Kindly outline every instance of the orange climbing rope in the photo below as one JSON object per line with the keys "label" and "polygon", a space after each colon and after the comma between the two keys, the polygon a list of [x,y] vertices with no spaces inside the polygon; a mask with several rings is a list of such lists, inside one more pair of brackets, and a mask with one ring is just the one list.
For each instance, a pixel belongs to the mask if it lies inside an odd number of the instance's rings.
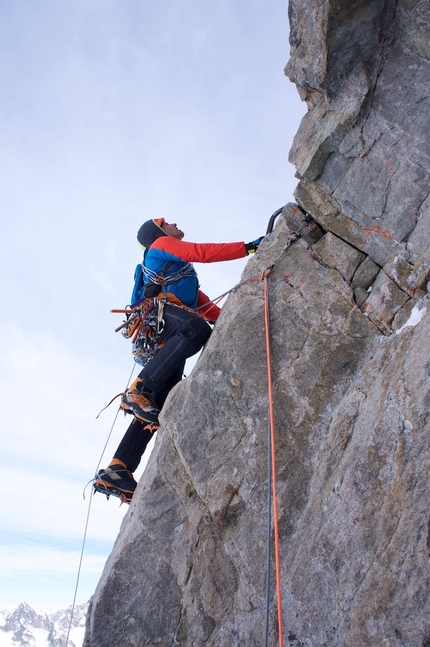
{"label": "orange climbing rope", "polygon": [[[280,563],[279,550],[279,541],[278,518],[276,488],[276,465],[275,446],[274,423],[273,396],[273,390],[271,368],[270,341],[270,331],[269,302],[267,280],[273,268],[273,265],[263,273],[261,278],[264,280],[264,298],[265,320],[266,353],[267,359],[268,384],[269,402],[269,426],[270,430],[269,449],[271,453],[269,464],[271,465],[272,490],[274,525],[275,551],[276,574],[278,606],[279,647],[283,647],[283,632],[282,609]],[[267,577],[270,578],[270,573]]]}
{"label": "orange climbing rope", "polygon": [[[275,545],[276,574],[278,605],[278,617],[279,647],[283,647],[283,630],[280,563],[279,548],[279,538],[276,484],[276,460],[274,426],[273,389],[271,369],[270,338],[270,321],[268,283],[267,279],[284,253],[294,242],[300,238],[300,232],[291,232],[284,247],[274,262],[262,273],[261,278],[264,282],[264,294],[265,328],[268,383],[269,404],[268,423],[268,532],[266,596],[266,614],[265,647],[268,643],[269,623],[270,568],[271,524],[271,498],[273,498],[274,533]],[[268,233],[273,225],[273,220],[282,210],[278,210],[273,216],[269,224]],[[272,483],[272,493],[270,489],[270,479]]]}

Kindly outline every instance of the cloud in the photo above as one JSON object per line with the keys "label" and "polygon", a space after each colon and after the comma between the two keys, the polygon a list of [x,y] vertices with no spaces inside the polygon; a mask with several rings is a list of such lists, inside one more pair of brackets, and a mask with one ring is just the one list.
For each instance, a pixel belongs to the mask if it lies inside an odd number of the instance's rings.
{"label": "cloud", "polygon": [[[36,574],[40,577],[50,575],[57,577],[62,577],[67,574],[77,574],[80,558],[80,551],[64,551],[46,546],[21,545],[4,546],[0,547],[0,572],[3,577],[12,577],[24,573],[28,575]],[[105,556],[86,554],[83,561],[83,566],[86,573],[100,573],[106,560]]]}
{"label": "cloud", "polygon": [[49,607],[66,608],[72,604],[78,578],[77,604],[86,602],[94,591],[109,553],[109,548],[106,543],[104,550],[92,551],[90,547],[84,552],[82,563],[80,550],[72,550],[50,545],[48,541],[43,545],[17,537],[15,544],[5,544],[0,546],[0,606],[16,604],[24,600],[36,609],[43,608],[47,611]]}

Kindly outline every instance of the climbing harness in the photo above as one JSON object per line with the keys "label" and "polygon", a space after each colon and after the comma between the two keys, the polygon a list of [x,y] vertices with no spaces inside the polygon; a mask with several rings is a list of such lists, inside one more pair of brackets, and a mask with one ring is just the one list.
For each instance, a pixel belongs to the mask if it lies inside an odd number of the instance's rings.
{"label": "climbing harness", "polygon": [[[165,323],[164,318],[164,309],[166,305],[180,308],[201,316],[197,309],[193,309],[182,304],[169,300],[166,295],[161,294],[153,298],[142,298],[137,302],[123,309],[114,309],[110,311],[113,313],[121,313],[126,315],[126,321],[116,328],[114,332],[120,332],[127,339],[131,339],[132,343],[132,353],[136,362],[141,365],[144,365],[152,359],[157,351],[163,344],[160,340],[160,336],[163,332]],[[207,302],[205,306],[213,302]]]}

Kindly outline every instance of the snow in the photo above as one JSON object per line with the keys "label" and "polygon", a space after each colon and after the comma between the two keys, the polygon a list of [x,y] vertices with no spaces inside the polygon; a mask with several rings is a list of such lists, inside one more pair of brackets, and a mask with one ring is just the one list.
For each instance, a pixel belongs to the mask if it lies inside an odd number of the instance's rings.
{"label": "snow", "polygon": [[406,327],[414,327],[420,322],[427,312],[426,307],[422,300],[415,305],[407,322],[396,331],[396,334],[400,334]]}
{"label": "snow", "polygon": [[80,647],[83,643],[85,632],[85,627],[72,627],[69,638],[69,646],[75,645],[76,647]]}
{"label": "snow", "polygon": [[[49,615],[44,612],[37,612],[26,603],[0,609],[0,647],[50,647],[64,643],[68,630],[70,614],[70,609],[57,611]],[[80,647],[83,642],[85,630],[85,618],[88,604],[76,606],[68,643],[68,647]]]}
{"label": "snow", "polygon": [[33,628],[32,632],[34,643],[34,647],[45,647],[49,644],[48,639],[49,633],[47,630],[41,629]]}
{"label": "snow", "polygon": [[50,644],[48,638],[50,633],[46,630],[40,629],[32,629],[32,636],[30,639],[27,635],[25,643],[23,642],[14,640],[13,633],[9,632],[0,634],[0,647],[20,647],[24,644],[29,647],[48,647]]}

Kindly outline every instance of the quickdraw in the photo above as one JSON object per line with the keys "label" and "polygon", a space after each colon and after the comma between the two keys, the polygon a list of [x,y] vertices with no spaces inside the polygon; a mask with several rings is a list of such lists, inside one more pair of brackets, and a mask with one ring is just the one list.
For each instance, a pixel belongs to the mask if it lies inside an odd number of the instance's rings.
{"label": "quickdraw", "polygon": [[166,301],[163,297],[156,297],[149,299],[143,299],[139,304],[132,308],[127,308],[123,310],[113,310],[110,312],[119,313],[125,313],[128,319],[115,330],[120,332],[127,339],[131,339],[132,343],[132,353],[136,362],[139,364],[144,365],[153,358],[156,352],[162,345],[159,338],[164,328],[164,308]]}

